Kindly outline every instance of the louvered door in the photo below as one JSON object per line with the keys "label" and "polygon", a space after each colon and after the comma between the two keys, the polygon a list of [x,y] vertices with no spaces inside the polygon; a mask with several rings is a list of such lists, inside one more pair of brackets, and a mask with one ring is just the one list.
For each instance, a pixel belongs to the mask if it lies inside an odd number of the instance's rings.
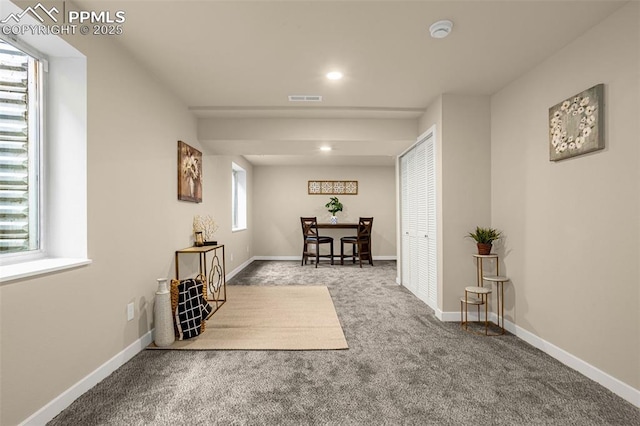
{"label": "louvered door", "polygon": [[401,190],[401,229],[402,233],[401,242],[401,260],[402,284],[432,308],[437,309],[437,283],[436,216],[435,153],[433,136],[429,134],[418,142],[413,148],[402,156],[400,160]]}

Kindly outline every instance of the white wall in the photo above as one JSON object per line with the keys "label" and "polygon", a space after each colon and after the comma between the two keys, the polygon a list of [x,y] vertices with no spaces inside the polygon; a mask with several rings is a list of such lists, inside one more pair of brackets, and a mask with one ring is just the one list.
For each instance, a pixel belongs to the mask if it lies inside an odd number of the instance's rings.
{"label": "white wall", "polygon": [[464,287],[474,284],[476,279],[474,258],[470,255],[478,251],[473,242],[465,237],[467,233],[474,230],[476,226],[490,226],[490,166],[491,162],[490,129],[490,107],[489,98],[485,96],[471,96],[444,94],[430,106],[420,120],[420,132],[426,131],[432,125],[436,125],[436,156],[438,249],[438,307],[443,312],[459,312],[459,299],[464,293]]}
{"label": "white wall", "polygon": [[[357,222],[360,216],[374,216],[372,249],[374,256],[396,256],[395,172],[393,167],[266,167],[254,167],[254,210],[257,224],[254,235],[255,251],[256,256],[291,256],[300,257],[302,249],[301,216],[317,216],[320,222],[329,222],[330,214],[324,206],[329,201],[330,195],[308,195],[307,186],[308,180],[358,180],[358,195],[338,195],[344,206],[343,212],[336,213],[340,222]],[[339,254],[340,246],[339,238],[348,234],[353,235],[354,230],[345,230],[339,231],[322,229],[322,234],[333,236],[335,254]]]}
{"label": "white wall", "polygon": [[283,155],[317,155],[320,146],[331,145],[331,141],[349,141],[349,144],[342,144],[338,154],[336,150],[333,157],[321,156],[316,159],[326,165],[326,161],[337,156],[361,156],[365,153],[381,156],[393,156],[404,150],[416,137],[416,127],[417,123],[415,119],[297,118],[200,118],[198,122],[198,132],[199,140],[217,154],[228,154],[230,151],[244,155],[272,155],[276,153]]}
{"label": "white wall", "polygon": [[[71,42],[88,57],[88,133],[87,137],[88,201],[88,255],[94,262],[89,266],[30,279],[18,280],[0,285],[0,333],[2,337],[0,375],[0,425],[11,425],[20,423],[151,330],[156,277],[172,277],[174,273],[174,250],[192,245],[192,222],[194,214],[212,214],[222,224],[218,237],[236,257],[228,266],[229,271],[248,259],[251,254],[245,251],[252,241],[251,230],[231,234],[230,190],[231,160],[246,166],[250,183],[252,169],[242,158],[204,156],[203,204],[177,201],[177,141],[182,140],[197,148],[196,121],[186,108],[132,58],[105,37],[80,36]],[[135,320],[126,321],[127,304],[131,301],[135,306]]]}
{"label": "white wall", "polygon": [[[507,285],[506,315],[508,320],[636,389],[640,389],[640,208],[639,98],[640,94],[640,3],[631,2],[552,57],[493,96],[491,105],[492,159],[492,224],[505,232],[504,255],[505,272],[513,281]],[[598,83],[605,83],[605,150],[555,163],[549,161],[548,108]]]}

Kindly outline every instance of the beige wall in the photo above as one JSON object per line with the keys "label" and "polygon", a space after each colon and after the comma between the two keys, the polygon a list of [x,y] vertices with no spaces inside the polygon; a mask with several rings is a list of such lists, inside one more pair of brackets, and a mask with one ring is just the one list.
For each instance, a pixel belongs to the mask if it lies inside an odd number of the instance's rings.
{"label": "beige wall", "polygon": [[[0,425],[18,424],[152,329],[152,309],[157,277],[171,277],[174,271],[173,254],[176,249],[191,245],[192,218],[196,214],[213,214],[222,226],[217,236],[237,256],[227,268],[232,269],[249,258],[246,248],[252,241],[251,230],[231,234],[229,209],[231,161],[229,157],[204,157],[204,191],[202,204],[177,201],[176,164],[177,139],[198,147],[195,120],[183,105],[172,96],[131,58],[104,37],[86,37],[73,42],[88,58],[88,251],[93,263],[86,267],[3,284],[0,288],[1,381],[0,398]],[[126,305],[132,301],[135,305],[135,321],[126,322]],[[251,181],[251,167],[240,159],[233,159],[246,167]]]}
{"label": "beige wall", "polygon": [[[639,98],[640,94],[640,3],[631,2],[539,66],[492,97],[492,224],[505,232],[503,253],[506,274],[513,280],[507,287],[507,318],[526,330],[572,354],[636,389],[640,389],[640,210]],[[557,103],[598,83],[605,83],[605,150],[555,163],[549,161],[548,138],[548,109]]]}
{"label": "beige wall", "polygon": [[490,178],[491,174],[490,119],[490,98],[485,96],[466,96],[446,94],[443,98],[442,109],[442,209],[443,224],[442,231],[443,253],[443,308],[444,312],[459,311],[459,298],[464,295],[464,288],[476,282],[476,272],[474,258],[470,255],[477,251],[474,241],[464,237],[477,226],[490,226]]}
{"label": "beige wall", "polygon": [[444,94],[430,106],[420,120],[420,131],[424,133],[432,124],[436,126],[437,209],[438,243],[438,307],[443,312],[459,311],[459,299],[464,293],[464,287],[471,285],[475,282],[475,269],[474,258],[470,255],[477,250],[473,243],[464,237],[468,232],[474,230],[477,225],[490,226],[490,175],[491,154],[490,137],[490,98],[485,96],[471,96]]}
{"label": "beige wall", "polygon": [[[254,230],[253,211],[253,195],[254,191],[253,184],[253,166],[242,157],[238,156],[208,156],[207,160],[211,161],[211,172],[207,176],[207,181],[214,191],[212,194],[204,214],[212,214],[219,226],[216,236],[217,243],[225,245],[226,268],[228,274],[238,270],[253,256],[253,234]],[[247,171],[247,230],[231,232],[232,224],[231,199],[232,186],[231,179],[232,161]]]}
{"label": "beige wall", "polygon": [[[329,201],[330,195],[307,195],[307,180],[358,180],[359,186],[357,195],[348,195],[338,196],[345,209],[336,215],[340,222],[357,222],[359,216],[374,216],[373,237],[373,256],[396,256],[395,211],[395,174],[393,167],[254,167],[254,213],[257,225],[254,232],[255,256],[301,256],[301,237],[300,216],[317,216],[320,222],[329,222],[330,215],[324,206]],[[339,253],[340,248],[339,237],[354,232],[347,230],[339,231],[323,230],[323,234],[334,236],[334,253]]]}

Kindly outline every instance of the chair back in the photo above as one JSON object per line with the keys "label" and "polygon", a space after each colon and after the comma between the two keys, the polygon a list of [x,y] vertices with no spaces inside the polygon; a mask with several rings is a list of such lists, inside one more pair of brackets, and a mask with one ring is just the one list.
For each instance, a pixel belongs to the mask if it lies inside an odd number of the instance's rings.
{"label": "chair back", "polygon": [[357,234],[358,239],[366,240],[370,240],[371,238],[373,221],[373,217],[360,217],[359,219],[358,232],[358,236]]}
{"label": "chair back", "polygon": [[303,236],[305,239],[309,237],[315,238],[318,237],[317,218],[315,217],[301,217],[301,223]]}

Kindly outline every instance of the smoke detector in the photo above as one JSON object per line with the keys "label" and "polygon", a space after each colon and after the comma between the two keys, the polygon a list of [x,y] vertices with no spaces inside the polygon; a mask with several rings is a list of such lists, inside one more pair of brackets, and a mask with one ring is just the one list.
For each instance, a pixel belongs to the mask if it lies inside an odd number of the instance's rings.
{"label": "smoke detector", "polygon": [[442,20],[432,24],[429,29],[432,38],[441,39],[447,37],[451,31],[453,26],[452,22],[448,20]]}

